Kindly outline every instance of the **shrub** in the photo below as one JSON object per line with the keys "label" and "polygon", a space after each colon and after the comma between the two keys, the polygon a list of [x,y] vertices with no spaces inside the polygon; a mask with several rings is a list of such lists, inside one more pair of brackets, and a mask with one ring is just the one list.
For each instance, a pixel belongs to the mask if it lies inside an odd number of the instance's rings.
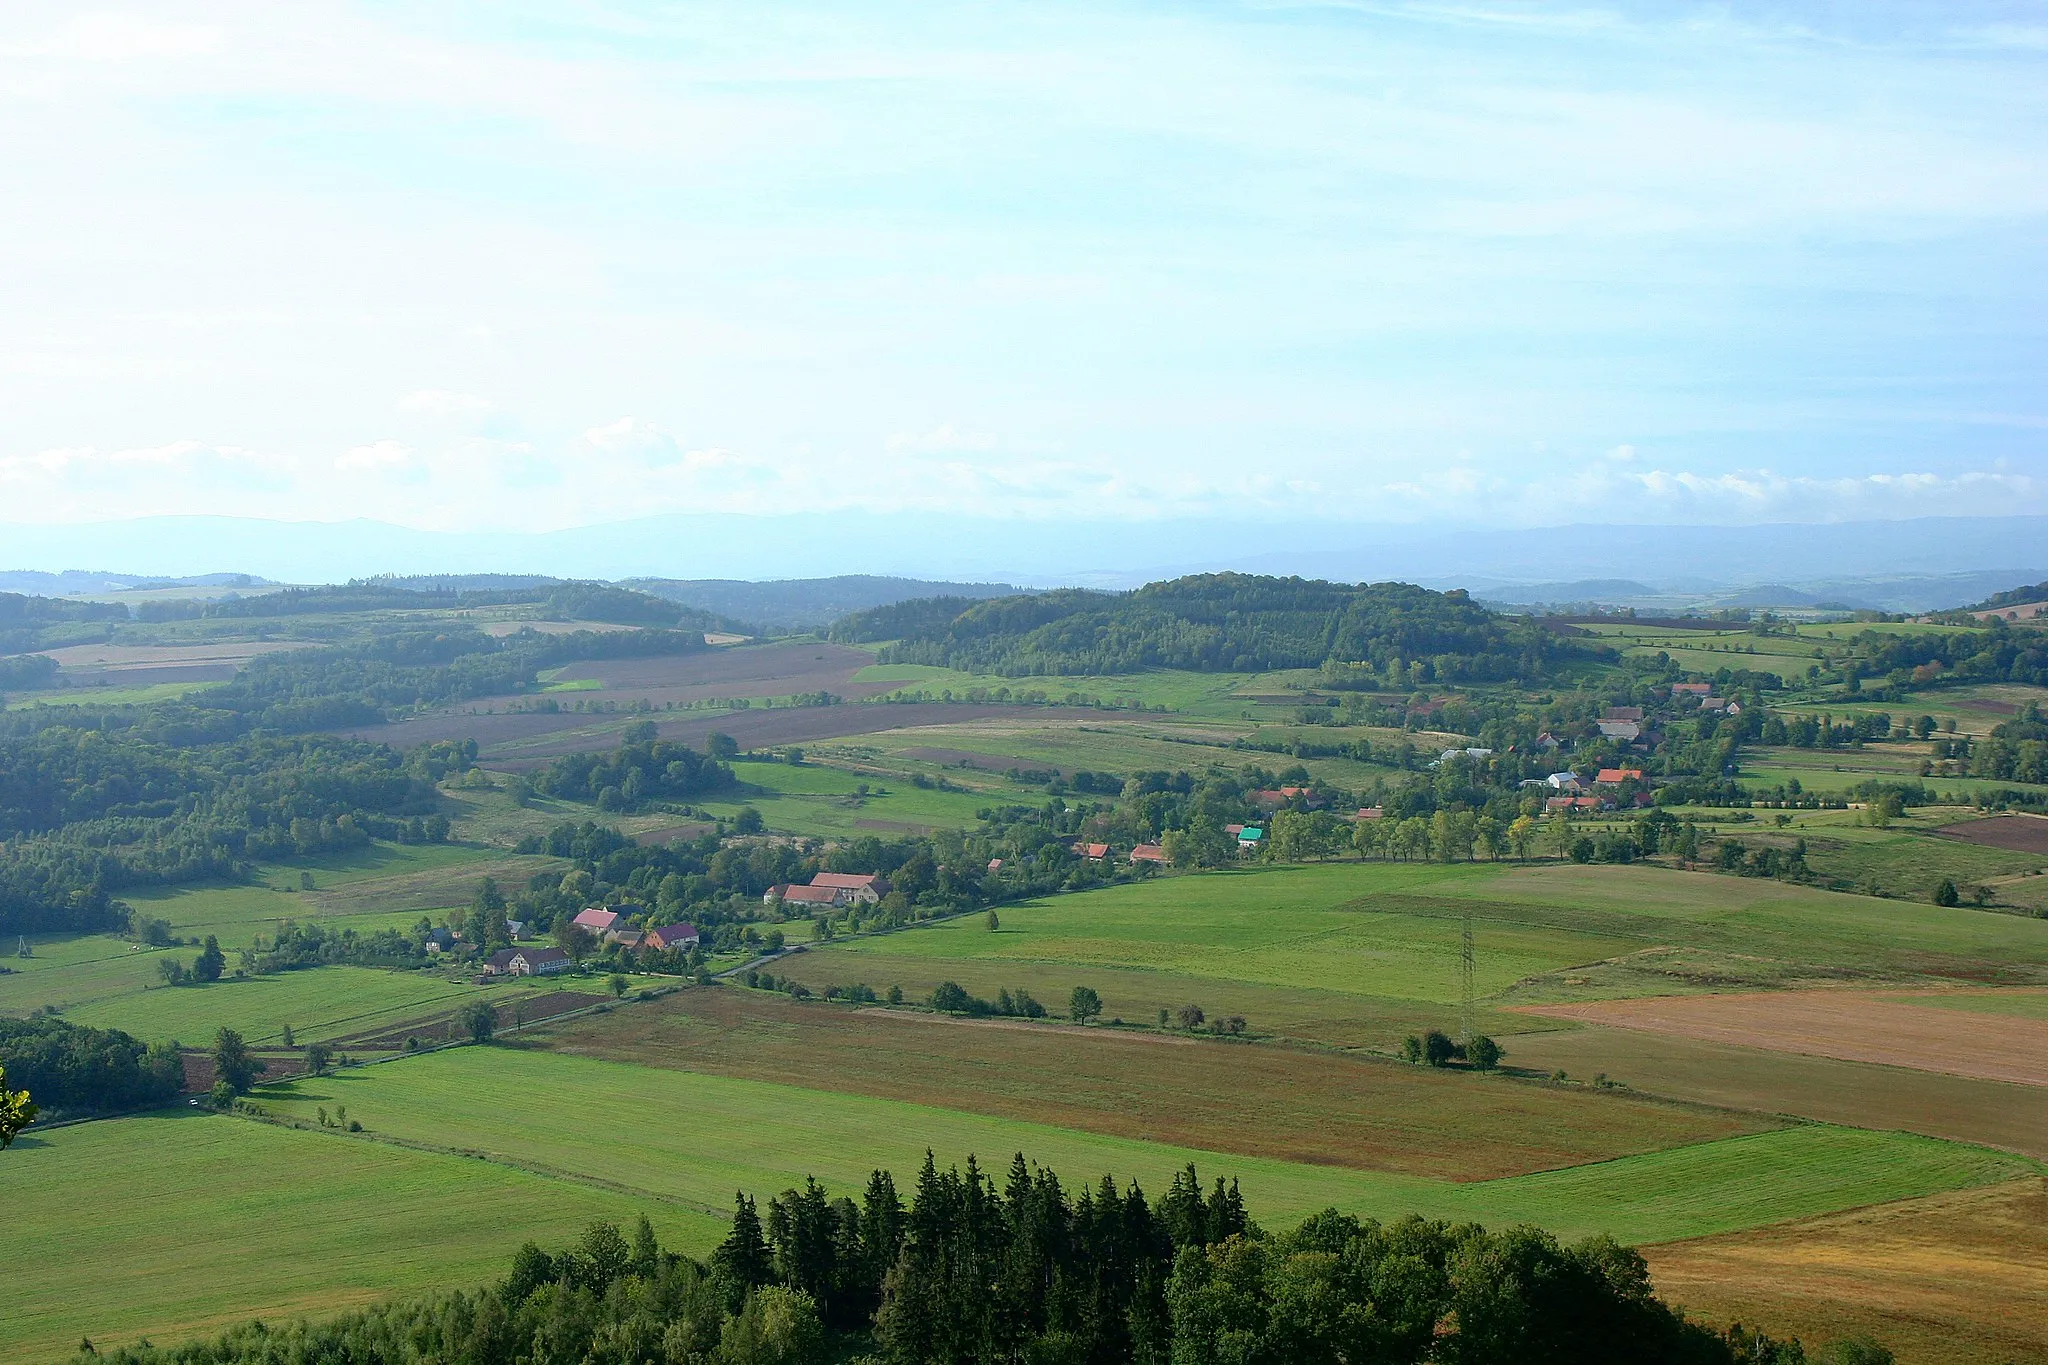
{"label": "shrub", "polygon": [[1430,1066],[1440,1068],[1446,1066],[1456,1057],[1458,1049],[1453,1040],[1439,1030],[1429,1030],[1424,1035],[1422,1041],[1423,1060]]}
{"label": "shrub", "polygon": [[1505,1051],[1493,1040],[1489,1037],[1482,1035],[1473,1039],[1466,1049],[1466,1060],[1476,1070],[1487,1071],[1496,1068]]}

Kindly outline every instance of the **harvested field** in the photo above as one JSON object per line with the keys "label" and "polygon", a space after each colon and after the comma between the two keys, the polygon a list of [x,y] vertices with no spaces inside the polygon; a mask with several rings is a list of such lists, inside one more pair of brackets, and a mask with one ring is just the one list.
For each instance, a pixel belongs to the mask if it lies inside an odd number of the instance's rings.
{"label": "harvested field", "polygon": [[2022,852],[2048,854],[2048,818],[2021,814],[2008,814],[1947,825],[1931,831],[1935,836],[1991,847]]}
{"label": "harvested field", "polygon": [[248,660],[266,653],[311,647],[308,642],[280,641],[243,641],[224,643],[166,646],[80,644],[41,652],[58,662],[63,675],[75,679],[103,679],[126,686],[165,682],[217,681],[230,677]]}
{"label": "harvested field", "polygon": [[729,987],[689,991],[608,1014],[571,1020],[531,1036],[552,1051],[918,1103],[1116,1136],[1298,1162],[1476,1181],[1602,1160],[1773,1128],[1777,1122],[1612,1095],[1570,1091],[1296,1049],[1047,1024],[965,1021],[925,1014],[792,1001],[779,994]]}
{"label": "harvested field", "polygon": [[1967,1362],[2048,1362],[2048,1183],[2036,1178],[1837,1213],[1768,1228],[1652,1247],[1646,1253],[1658,1292],[1710,1322],[1741,1321],[1779,1335],[1799,1335],[1809,1347],[1854,1334],[1872,1335],[1893,1349],[1902,1365],[1963,1365]]}
{"label": "harvested field", "polygon": [[508,855],[487,857],[393,875],[365,877],[328,888],[295,894],[316,908],[321,916],[352,915],[414,909],[426,910],[468,904],[484,876],[492,877],[507,891],[519,889],[537,872],[563,870],[566,865],[560,860],[543,855]]}
{"label": "harvested field", "polygon": [[717,829],[716,825],[702,822],[689,822],[640,831],[632,835],[633,841],[641,846],[662,846],[681,841],[692,840]]}
{"label": "harvested field", "polygon": [[1636,1092],[1871,1129],[1894,1130],[1994,1147],[2048,1160],[2048,1088],[1698,1041],[1673,1035],[1593,1026],[1574,1030],[1501,1036],[1509,1067],[1545,1076],[1561,1069],[1578,1084],[1604,1073]]}
{"label": "harvested field", "polygon": [[526,631],[547,635],[557,635],[583,632],[598,633],[611,633],[643,629],[637,625],[606,622],[572,621],[509,620],[479,624],[478,629],[483,633],[500,639]]}
{"label": "harvested field", "polygon": [[1531,1013],[1778,1052],[1791,1052],[2036,1086],[2048,1086],[2048,1021],[2016,1017],[1990,1022],[1972,1012],[1919,1006],[1904,994],[1845,990],[1820,990],[1665,997],[1522,1007]]}
{"label": "harvested field", "polygon": [[712,732],[729,734],[745,748],[762,748],[909,728],[1001,718],[1044,716],[1043,708],[940,703],[888,704],[722,710],[658,714],[523,713],[471,714],[446,710],[403,721],[341,731],[345,736],[407,747],[444,739],[475,738],[487,767],[515,771],[533,768],[558,755],[616,747],[621,729],[640,720],[655,720],[661,738],[700,747]]}
{"label": "harvested field", "polygon": [[853,701],[895,689],[897,683],[856,683],[853,675],[874,661],[869,652],[825,643],[780,643],[748,647],[723,648],[702,653],[630,659],[600,660],[571,665],[554,676],[556,681],[594,680],[602,683],[606,695],[624,700],[642,696],[658,706],[671,702],[681,704],[718,698],[783,696],[825,690]]}

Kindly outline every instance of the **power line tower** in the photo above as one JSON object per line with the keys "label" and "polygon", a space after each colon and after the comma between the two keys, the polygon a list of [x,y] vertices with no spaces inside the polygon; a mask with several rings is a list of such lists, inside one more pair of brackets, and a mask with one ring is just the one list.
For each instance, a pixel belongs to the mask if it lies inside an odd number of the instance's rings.
{"label": "power line tower", "polygon": [[18,938],[17,957],[23,959],[33,958],[33,949],[24,935],[23,935]]}
{"label": "power line tower", "polygon": [[1475,1019],[1475,976],[1474,917],[1469,902],[1462,919],[1460,966],[1460,1014],[1461,1042],[1469,1045],[1476,1036]]}

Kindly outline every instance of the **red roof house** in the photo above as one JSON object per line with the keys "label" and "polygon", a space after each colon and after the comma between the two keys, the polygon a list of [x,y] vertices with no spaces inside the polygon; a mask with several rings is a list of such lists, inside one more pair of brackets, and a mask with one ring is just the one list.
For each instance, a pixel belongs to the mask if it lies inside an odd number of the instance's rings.
{"label": "red roof house", "polygon": [[648,930],[642,942],[647,946],[659,949],[685,948],[697,945],[700,940],[699,932],[694,925],[687,923],[677,923]]}
{"label": "red roof house", "polygon": [[1092,860],[1099,860],[1107,857],[1110,847],[1105,843],[1076,842],[1070,849],[1076,856]]}
{"label": "red roof house", "polygon": [[1598,771],[1595,780],[1596,784],[1615,785],[1631,780],[1642,781],[1643,771],[1630,768],[1603,768]]}
{"label": "red roof house", "polygon": [[617,912],[598,907],[588,907],[574,917],[573,923],[596,935],[601,936],[611,931],[620,923],[622,916]]}
{"label": "red roof house", "polygon": [[1164,864],[1167,860],[1163,847],[1159,844],[1146,843],[1134,846],[1130,851],[1129,860],[1133,864],[1141,862]]}

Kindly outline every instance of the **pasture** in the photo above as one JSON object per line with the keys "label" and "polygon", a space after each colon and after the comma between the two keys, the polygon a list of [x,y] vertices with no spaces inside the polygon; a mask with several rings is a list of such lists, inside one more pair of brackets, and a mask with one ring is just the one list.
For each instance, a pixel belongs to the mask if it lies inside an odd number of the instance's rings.
{"label": "pasture", "polygon": [[1468,1183],[1218,1153],[873,1097],[494,1046],[456,1049],[271,1087],[262,1101],[281,1115],[310,1120],[316,1105],[341,1103],[374,1134],[545,1172],[594,1172],[615,1189],[708,1212],[728,1210],[734,1188],[767,1196],[813,1173],[836,1192],[856,1191],[876,1166],[893,1169],[902,1183],[930,1149],[950,1163],[973,1156],[998,1169],[1018,1150],[1074,1183],[1113,1173],[1156,1191],[1179,1166],[1193,1161],[1206,1175],[1240,1179],[1254,1217],[1282,1226],[1327,1206],[1387,1219],[1411,1212],[1497,1224],[1531,1220],[1569,1239],[1604,1231],[1631,1242],[1668,1241],[2038,1173],[2038,1165],[2007,1154],[1903,1135],[1804,1125],[1534,1173]]}
{"label": "pasture", "polygon": [[593,1219],[629,1224],[645,1211],[663,1240],[701,1251],[724,1234],[722,1217],[599,1185],[314,1129],[302,1131],[183,1109],[30,1133],[0,1159],[0,1204],[10,1215],[4,1311],[0,1311],[0,1359],[66,1359],[83,1336],[104,1347],[148,1336],[167,1343],[246,1320],[329,1314],[403,1292],[482,1284],[500,1277],[523,1240],[567,1244]]}
{"label": "pasture", "polygon": [[[985,996],[1019,984],[1055,1004],[1076,984],[1095,985],[1109,1013],[1143,1023],[1155,1010],[1193,1001],[1214,1013],[1243,1012],[1258,1032],[1351,1045],[1385,1046],[1410,1030],[1455,1020],[1461,921],[1468,905],[1475,915],[1476,993],[1492,1005],[1697,993],[1747,984],[1939,981],[2048,982],[2048,921],[1831,893],[1779,883],[1643,866],[1353,863],[1258,868],[1174,877],[1001,907],[996,933],[977,916],[813,947],[776,967],[809,986],[899,984],[915,996],[950,978]],[[1262,990],[1273,1014],[1236,1003],[1244,989]]]}

